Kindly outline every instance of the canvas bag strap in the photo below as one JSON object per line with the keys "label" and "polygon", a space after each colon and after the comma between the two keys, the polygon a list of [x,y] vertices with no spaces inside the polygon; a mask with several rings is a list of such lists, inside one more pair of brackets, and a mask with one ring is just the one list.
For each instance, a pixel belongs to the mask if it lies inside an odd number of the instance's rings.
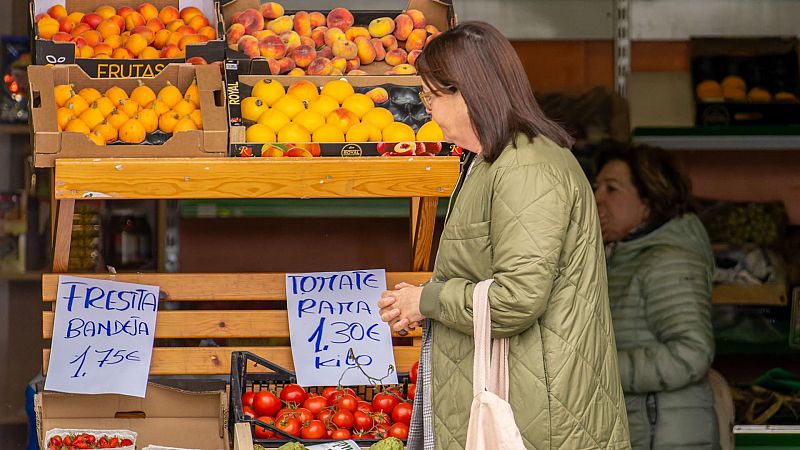
{"label": "canvas bag strap", "polygon": [[475,287],[473,293],[473,306],[474,340],[475,346],[473,368],[473,395],[477,396],[481,392],[488,390],[506,401],[508,394],[508,339],[491,339],[491,321],[488,294],[489,288],[494,280],[490,279],[479,282]]}

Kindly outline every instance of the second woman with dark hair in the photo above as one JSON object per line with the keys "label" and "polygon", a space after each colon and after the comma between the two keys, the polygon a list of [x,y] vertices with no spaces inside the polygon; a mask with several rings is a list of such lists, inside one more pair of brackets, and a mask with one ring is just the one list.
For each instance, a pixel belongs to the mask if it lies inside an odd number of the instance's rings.
{"label": "second woman with dark hair", "polygon": [[607,291],[602,239],[591,187],[569,149],[572,140],[561,127],[545,117],[536,103],[521,63],[510,43],[495,28],[483,22],[466,22],[436,37],[415,62],[424,82],[421,98],[448,140],[467,150],[461,175],[450,202],[431,281],[422,287],[401,284],[386,292],[380,302],[382,318],[398,331],[422,320],[424,328],[422,353],[408,449],[444,450],[465,448],[472,393],[473,353],[472,294],[478,281],[493,279],[489,294],[493,337],[509,337],[509,402],[525,446],[530,449],[629,449],[627,422],[620,382]]}

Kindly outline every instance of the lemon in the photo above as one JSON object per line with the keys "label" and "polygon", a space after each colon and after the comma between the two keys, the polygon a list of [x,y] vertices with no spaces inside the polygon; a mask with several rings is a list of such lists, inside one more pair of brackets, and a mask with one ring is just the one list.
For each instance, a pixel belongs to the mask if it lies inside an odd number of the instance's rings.
{"label": "lemon", "polygon": [[338,128],[334,126],[329,124],[323,125],[313,132],[312,141],[315,142],[344,142],[345,138],[344,133]]}
{"label": "lemon", "polygon": [[293,118],[293,122],[302,126],[308,131],[313,133],[317,129],[326,123],[325,117],[321,114],[315,111],[311,110],[304,110],[297,115]]}
{"label": "lemon", "polygon": [[295,97],[286,95],[282,97],[276,102],[272,106],[273,109],[280,111],[290,118],[292,118],[298,114],[306,108],[303,102]]}
{"label": "lemon", "polygon": [[369,111],[375,107],[373,100],[364,94],[356,93],[346,98],[342,103],[342,107],[349,110],[357,115],[360,119]]}
{"label": "lemon", "polygon": [[442,141],[444,138],[442,130],[439,126],[435,121],[432,120],[421,126],[416,135],[416,140],[426,142],[435,142]]}
{"label": "lemon", "polygon": [[378,107],[370,110],[362,117],[362,122],[370,123],[376,126],[381,130],[385,128],[390,124],[394,122],[394,118],[391,112],[387,109]]}
{"label": "lemon", "polygon": [[415,141],[415,133],[411,127],[401,122],[394,122],[382,130],[383,141],[390,142]]}
{"label": "lemon", "polygon": [[281,98],[286,94],[285,90],[282,84],[274,80],[264,79],[257,82],[253,87],[251,95],[260,98],[270,106],[272,106]]}
{"label": "lemon", "polygon": [[311,101],[308,105],[308,109],[315,111],[325,116],[329,115],[333,111],[338,108],[339,108],[339,104],[336,99],[328,95],[323,94]]}
{"label": "lemon", "polygon": [[267,125],[275,133],[292,120],[288,116],[280,111],[276,109],[270,109],[262,114],[258,119],[259,124]]}
{"label": "lemon", "polygon": [[351,127],[346,134],[346,142],[377,142],[381,140],[382,136],[381,130],[376,126],[374,124],[362,122]]}
{"label": "lemon", "polygon": [[340,80],[333,80],[324,85],[321,91],[322,95],[328,95],[335,99],[340,104],[348,97],[354,94],[354,90],[348,81]]}
{"label": "lemon", "polygon": [[309,132],[299,124],[293,123],[289,123],[279,130],[278,135],[278,141],[283,143],[290,142],[292,143],[299,142],[303,143],[311,141],[311,136]]}
{"label": "lemon", "polygon": [[246,142],[274,142],[276,137],[275,132],[271,128],[266,125],[260,124],[256,124],[251,126],[246,129]]}

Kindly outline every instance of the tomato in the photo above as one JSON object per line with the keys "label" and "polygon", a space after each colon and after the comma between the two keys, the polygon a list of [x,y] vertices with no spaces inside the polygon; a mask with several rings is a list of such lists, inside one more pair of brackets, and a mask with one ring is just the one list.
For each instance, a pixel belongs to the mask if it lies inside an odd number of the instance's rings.
{"label": "tomato", "polygon": [[337,408],[341,410],[347,410],[351,412],[356,412],[358,408],[358,401],[354,395],[348,394],[343,394],[337,398],[336,404]]}
{"label": "tomato", "polygon": [[110,448],[118,448],[119,446],[119,438],[115,436],[116,437],[112,437],[109,441],[109,444]]}
{"label": "tomato", "polygon": [[309,410],[315,417],[324,409],[329,406],[327,399],[325,397],[314,394],[314,396],[309,396],[309,398],[303,403],[303,407]]}
{"label": "tomato", "polygon": [[[256,438],[263,439],[268,439],[273,438],[277,435],[275,433],[267,428],[255,424],[254,429],[254,434]],[[271,417],[262,416],[257,419],[269,425],[275,425],[275,420]]]}
{"label": "tomato", "polygon": [[411,417],[413,408],[411,404],[403,402],[397,405],[392,412],[392,418],[393,422],[398,423],[403,423],[410,426]]}
{"label": "tomato", "polygon": [[301,423],[301,424],[305,424],[313,420],[314,420],[315,416],[309,409],[300,407],[295,410]]}
{"label": "tomato", "polygon": [[373,411],[372,404],[369,402],[363,401],[358,401],[358,404],[357,409],[361,411],[367,412],[371,412]]}
{"label": "tomato", "polygon": [[408,424],[402,423],[395,423],[388,429],[388,436],[395,437],[399,439],[404,440],[408,438],[409,428]]}
{"label": "tomato", "polygon": [[249,391],[245,392],[242,396],[242,401],[243,407],[246,406],[253,407],[253,400],[256,394],[255,392]]}
{"label": "tomato", "polygon": [[372,401],[373,410],[383,412],[389,414],[393,411],[394,407],[399,403],[398,397],[392,394],[388,393],[379,393],[375,395]]}
{"label": "tomato", "polygon": [[418,374],[418,367],[419,363],[417,360],[412,366],[409,372],[409,376],[411,383],[417,384]]}
{"label": "tomato", "polygon": [[383,439],[387,437],[388,435],[388,424],[384,424],[386,425],[377,425],[374,429],[374,433],[375,437],[379,439]]}
{"label": "tomato", "polygon": [[301,437],[304,439],[322,439],[327,436],[327,432],[325,424],[319,420],[311,420],[306,426],[302,427],[301,432]]}
{"label": "tomato", "polygon": [[121,441],[121,445],[124,447],[125,446],[129,446],[133,445],[133,441],[131,440],[126,438]]}
{"label": "tomato", "polygon": [[409,384],[407,390],[407,396],[408,400],[412,400],[415,398],[416,388],[416,384]]}
{"label": "tomato", "polygon": [[60,436],[56,435],[57,436],[52,436],[50,440],[50,445],[61,446],[62,444],[62,439]]}
{"label": "tomato", "polygon": [[327,409],[323,409],[317,416],[317,419],[323,421],[326,425],[330,423],[331,416],[333,415],[333,411],[330,409],[325,408]]}
{"label": "tomato", "polygon": [[307,394],[304,388],[296,384],[289,384],[282,389],[280,393],[280,399],[287,403],[292,403],[296,405],[302,405],[307,398]]}
{"label": "tomato", "polygon": [[390,414],[379,412],[374,412],[369,414],[370,415],[375,425],[384,425],[388,427],[391,421],[389,415]]}
{"label": "tomato", "polygon": [[256,414],[255,410],[251,407],[247,406],[243,406],[243,416],[246,418],[256,418]]}
{"label": "tomato", "polygon": [[299,437],[301,429],[301,425],[298,419],[290,417],[284,417],[276,422],[275,426],[279,429],[291,435]]}
{"label": "tomato", "polygon": [[363,430],[357,429],[355,429],[352,433],[352,437],[356,439],[374,439],[375,437],[373,434]]}
{"label": "tomato", "polygon": [[263,416],[275,416],[282,406],[281,402],[276,395],[269,391],[260,391],[253,397],[253,408],[258,415]]}
{"label": "tomato", "polygon": [[351,429],[353,426],[354,418],[353,414],[349,411],[345,410],[339,410],[333,414],[331,420],[336,426],[340,428]]}
{"label": "tomato", "polygon": [[334,430],[331,436],[332,439],[337,440],[344,440],[349,439],[351,438],[351,434],[349,430],[340,428],[335,430]]}
{"label": "tomato", "polygon": [[330,402],[334,397],[338,391],[338,387],[329,386],[324,388],[322,392],[322,396],[324,397]]}
{"label": "tomato", "polygon": [[359,410],[353,414],[354,418],[354,422],[353,429],[358,430],[370,430],[373,425],[373,421],[371,416],[365,412]]}

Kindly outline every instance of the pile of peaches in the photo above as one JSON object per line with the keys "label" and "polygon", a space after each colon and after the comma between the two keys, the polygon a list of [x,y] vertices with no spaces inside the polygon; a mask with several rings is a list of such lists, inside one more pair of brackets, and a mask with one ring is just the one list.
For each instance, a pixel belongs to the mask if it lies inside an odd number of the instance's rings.
{"label": "pile of peaches", "polygon": [[143,3],[135,9],[126,5],[118,9],[108,5],[100,6],[90,13],[76,12],[68,12],[63,5],[55,5],[35,17],[38,33],[38,38],[58,42],[75,42],[75,58],[153,59],[185,57],[186,46],[193,43],[200,43],[216,39],[216,31],[202,11],[195,7],[186,7],[180,10],[172,6],[165,6],[160,10],[151,3]]}
{"label": "pile of peaches", "polygon": [[392,67],[385,75],[408,75],[415,74],[414,62],[426,44],[441,32],[434,26],[426,23],[426,18],[420,10],[409,9],[394,18],[388,17],[375,18],[366,26],[355,26],[353,14],[346,8],[335,8],[326,15],[319,12],[299,11],[293,15],[285,15],[283,6],[273,1],[262,5],[260,11],[251,8],[235,13],[230,19],[231,23],[226,32],[228,46],[233,50],[241,52],[251,58],[262,57],[267,59],[271,74],[306,75],[363,75],[368,73],[360,68],[377,61],[383,61]]}

